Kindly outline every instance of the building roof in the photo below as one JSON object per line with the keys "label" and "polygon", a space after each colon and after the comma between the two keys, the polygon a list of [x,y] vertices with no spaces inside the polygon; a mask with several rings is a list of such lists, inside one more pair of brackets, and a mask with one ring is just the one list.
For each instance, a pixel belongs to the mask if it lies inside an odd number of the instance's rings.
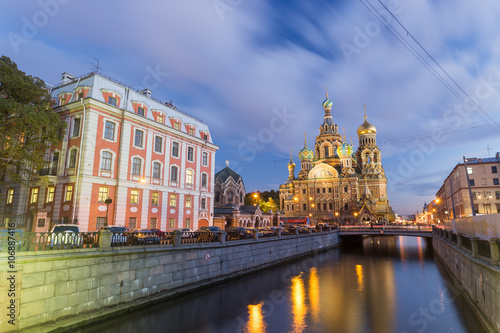
{"label": "building roof", "polygon": [[[79,77],[72,77],[53,88],[51,94],[53,99],[57,99],[62,92],[74,93],[76,88],[81,87],[90,87],[90,90],[86,96],[102,102],[107,103],[104,99],[102,91],[111,91],[115,92],[121,96],[121,100],[119,108],[135,113],[132,102],[144,103],[148,108],[148,112],[144,117],[154,121],[152,110],[163,113],[166,120],[164,126],[172,127],[168,118],[177,118],[185,125],[190,124],[196,127],[197,137],[201,137],[200,132],[204,132],[209,133],[208,126],[200,119],[178,109],[170,102],[164,102],[155,98],[146,96],[145,91],[139,91],[104,74],[99,72],[92,72]],[[185,126],[181,126],[180,131],[187,133]],[[75,102],[77,97],[76,95],[71,98],[70,102]],[[213,144],[211,134],[207,140]]]}
{"label": "building roof", "polygon": [[233,178],[234,181],[237,182],[241,179],[242,180],[241,176],[227,166],[226,167],[215,174],[215,180],[219,178],[222,182],[225,182],[229,177]]}

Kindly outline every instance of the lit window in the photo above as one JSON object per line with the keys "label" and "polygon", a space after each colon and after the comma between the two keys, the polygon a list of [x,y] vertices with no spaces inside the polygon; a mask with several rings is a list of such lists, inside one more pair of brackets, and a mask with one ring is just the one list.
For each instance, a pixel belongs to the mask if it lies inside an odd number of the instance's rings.
{"label": "lit window", "polygon": [[134,159],[133,157],[132,168],[132,174],[135,175],[140,175],[141,173],[141,159],[136,157]]}
{"label": "lit window", "polygon": [[180,123],[178,122],[174,122],[174,129],[179,130],[180,130]]}
{"label": "lit window", "polygon": [[193,171],[189,169],[187,170],[186,171],[186,183],[188,184],[192,184],[193,182]]}
{"label": "lit window", "polygon": [[209,165],[208,164],[208,154],[205,152],[203,152],[202,157],[202,164],[205,166]]}
{"label": "lit window", "polygon": [[162,153],[162,148],[163,138],[158,136],[155,136],[155,143],[154,148],[155,152],[160,153]]}
{"label": "lit window", "polygon": [[81,120],[81,118],[74,118],[73,123],[73,128],[72,137],[76,137],[79,136]]}
{"label": "lit window", "polygon": [[191,198],[193,197],[189,196],[186,196],[185,207],[187,208],[191,208]]}
{"label": "lit window", "polygon": [[130,203],[133,204],[138,204],[139,191],[137,190],[131,190],[130,195]]}
{"label": "lit window", "polygon": [[176,207],[176,196],[175,194],[171,194],[170,197],[170,206],[172,207]]}
{"label": "lit window", "polygon": [[105,201],[109,196],[108,191],[108,187],[99,187],[98,200],[98,202],[105,202]]}
{"label": "lit window", "polygon": [[473,170],[472,167],[467,167],[467,172],[470,176],[471,175],[473,174]]}
{"label": "lit window", "polygon": [[206,198],[202,198],[201,201],[201,209],[206,209]]}
{"label": "lit window", "polygon": [[187,157],[188,161],[192,162],[194,159],[194,148],[192,147],[188,147]]}
{"label": "lit window", "polygon": [[159,201],[159,196],[158,192],[152,192],[151,203],[153,206],[157,206]]}
{"label": "lit window", "polygon": [[163,124],[164,120],[164,116],[160,114],[158,114],[157,117],[157,122],[158,122]]}
{"label": "lit window", "polygon": [[154,162],[153,165],[153,178],[157,178],[158,179],[162,177],[160,177],[161,171],[161,164],[158,162]]}
{"label": "lit window", "polygon": [[114,140],[115,128],[115,123],[109,121],[105,121],[105,127],[104,134],[104,138],[110,140]]}
{"label": "lit window", "polygon": [[143,131],[137,130],[136,128],[135,132],[134,141],[134,145],[137,147],[143,147],[143,135],[144,135]]}
{"label": "lit window", "polygon": [[129,223],[128,228],[129,230],[133,230],[136,229],[136,217],[130,217],[129,219]]}
{"label": "lit window", "polygon": [[108,104],[110,104],[114,106],[117,106],[117,99],[113,97],[109,96],[111,97],[108,97]]}
{"label": "lit window", "polygon": [[157,227],[157,218],[151,218],[150,221],[150,229],[156,229]]}
{"label": "lit window", "polygon": [[14,189],[9,189],[7,195],[6,205],[7,204],[11,204],[13,203],[14,193]]}
{"label": "lit window", "polygon": [[191,228],[191,220],[190,218],[186,218],[185,221],[185,227],[187,228]]}
{"label": "lit window", "polygon": [[102,153],[101,164],[101,169],[110,171],[111,170],[112,154],[113,153],[108,152],[104,152]]}
{"label": "lit window", "polygon": [[142,116],[144,116],[144,110],[145,112],[144,108],[140,107],[138,107],[138,109],[137,113]]}
{"label": "lit window", "polygon": [[173,142],[172,145],[172,156],[175,157],[179,157],[179,143],[177,142]]}
{"label": "lit window", "polygon": [[31,194],[31,196],[30,203],[33,204],[38,202],[38,198],[39,190],[38,188],[33,188]]}
{"label": "lit window", "polygon": [[48,186],[47,198],[46,202],[49,203],[54,201],[55,189],[55,187],[54,186],[50,186],[49,188]]}
{"label": "lit window", "polygon": [[177,182],[178,176],[178,168],[176,166],[172,166],[171,169],[170,180],[173,182]]}
{"label": "lit window", "polygon": [[168,228],[170,229],[174,229],[175,227],[175,218],[169,218],[169,224]]}
{"label": "lit window", "polygon": [[194,135],[194,129],[193,128],[189,128],[189,133],[190,135]]}
{"label": "lit window", "polygon": [[203,173],[202,175],[201,182],[201,186],[203,187],[207,187],[207,174]]}
{"label": "lit window", "polygon": [[68,168],[74,168],[76,167],[77,151],[78,150],[74,149],[70,151],[69,165]]}
{"label": "lit window", "polygon": [[65,201],[67,202],[72,201],[73,185],[68,185],[66,186]]}

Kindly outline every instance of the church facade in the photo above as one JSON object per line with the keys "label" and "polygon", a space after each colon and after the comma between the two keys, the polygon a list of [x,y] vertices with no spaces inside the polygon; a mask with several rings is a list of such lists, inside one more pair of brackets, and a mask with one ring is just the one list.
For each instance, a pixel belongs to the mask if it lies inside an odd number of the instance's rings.
{"label": "church facade", "polygon": [[300,167],[297,177],[295,175],[296,166],[291,155],[288,165],[288,180],[280,186],[280,208],[284,215],[284,220],[305,221],[309,220],[313,224],[324,222],[328,223],[351,224],[386,223],[394,218],[387,194],[387,179],[382,164],[380,150],[376,143],[377,128],[368,122],[365,108],[365,121],[357,130],[359,145],[355,152],[353,145],[346,141],[345,136],[338,134],[338,126],[333,121],[331,113],[332,103],[327,94],[326,99],[323,103],[324,113],[324,119],[319,129],[319,134],[316,138],[312,149],[308,147],[306,139],[303,148],[299,151]]}

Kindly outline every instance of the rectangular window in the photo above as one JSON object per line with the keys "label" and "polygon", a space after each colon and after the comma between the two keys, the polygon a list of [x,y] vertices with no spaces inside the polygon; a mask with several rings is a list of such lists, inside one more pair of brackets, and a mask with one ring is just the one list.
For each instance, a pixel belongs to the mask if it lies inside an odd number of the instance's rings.
{"label": "rectangular window", "polygon": [[159,179],[161,174],[161,164],[158,162],[154,162],[153,165],[153,178],[155,178]]}
{"label": "rectangular window", "polygon": [[185,207],[187,208],[191,208],[191,198],[193,197],[189,196],[186,196],[185,201]]}
{"label": "rectangular window", "polygon": [[138,107],[138,109],[137,113],[142,116],[144,116],[145,111],[144,108],[140,107]]}
{"label": "rectangular window", "polygon": [[473,170],[472,167],[467,167],[467,172],[470,176],[471,175],[473,174]]}
{"label": "rectangular window", "polygon": [[208,164],[208,154],[205,152],[203,152],[202,155],[202,162],[203,166],[207,166]]}
{"label": "rectangular window", "polygon": [[500,183],[499,182],[499,178],[493,178],[493,185],[499,185]]}
{"label": "rectangular window", "polygon": [[136,217],[130,217],[129,220],[129,224],[128,226],[129,230],[133,230],[136,229]]}
{"label": "rectangular window", "polygon": [[179,143],[177,142],[173,142],[172,145],[172,156],[175,157],[179,157]]}
{"label": "rectangular window", "polygon": [[194,159],[194,148],[192,147],[188,147],[187,157],[188,161],[192,162]]}
{"label": "rectangular window", "polygon": [[344,192],[347,193],[348,191],[348,187],[346,187],[348,186],[344,187]]}
{"label": "rectangular window", "polygon": [[131,190],[130,195],[130,203],[133,204],[138,204],[139,191],[137,190]]}
{"label": "rectangular window", "polygon": [[323,210],[325,210],[326,212],[327,208],[327,204],[325,203],[323,203]]}
{"label": "rectangular window", "polygon": [[491,169],[492,174],[493,173],[497,173],[498,171],[497,170],[497,166],[492,166]]}
{"label": "rectangular window", "polygon": [[82,93],[78,93],[77,98],[77,100],[80,100],[84,98],[84,94]]}
{"label": "rectangular window", "polygon": [[79,136],[81,120],[81,118],[74,118],[73,121],[73,128],[72,137],[76,137]]}
{"label": "rectangular window", "polygon": [[186,171],[186,183],[189,184],[193,184],[193,171],[189,169],[187,170]]}
{"label": "rectangular window", "polygon": [[108,99],[108,104],[110,104],[114,106],[117,106],[117,99],[113,97],[109,96]]}
{"label": "rectangular window", "polygon": [[110,171],[111,169],[112,158],[112,154],[110,152],[106,152],[106,151],[102,153],[101,164],[101,170],[106,170]]}
{"label": "rectangular window", "polygon": [[317,188],[316,191],[318,195],[320,192],[320,188]]}
{"label": "rectangular window", "polygon": [[169,218],[169,222],[168,227],[170,229],[174,229],[175,227],[175,218]]}
{"label": "rectangular window", "polygon": [[44,227],[45,225],[45,219],[38,219],[37,227]]}
{"label": "rectangular window", "polygon": [[55,189],[55,187],[53,186],[49,186],[47,190],[47,198],[46,202],[49,203],[54,201]]}
{"label": "rectangular window", "polygon": [[106,219],[106,217],[97,217],[96,222],[96,230],[98,230],[105,225]]}
{"label": "rectangular window", "polygon": [[152,192],[151,200],[151,204],[154,206],[157,206],[159,201],[159,196],[158,192]]}
{"label": "rectangular window", "polygon": [[190,135],[194,135],[194,129],[193,128],[189,128],[189,133]]}
{"label": "rectangular window", "polygon": [[322,193],[326,193],[326,188],[322,188]]}
{"label": "rectangular window", "polygon": [[476,192],[472,192],[472,199],[475,200],[476,200]]}
{"label": "rectangular window", "polygon": [[202,187],[207,187],[207,174],[203,173],[202,175],[201,184]]}
{"label": "rectangular window", "polygon": [[72,201],[73,185],[68,185],[66,186],[65,201],[67,202]]}
{"label": "rectangular window", "polygon": [[38,188],[33,188],[31,192],[31,194],[30,203],[33,204],[38,202],[38,198],[39,190]]}
{"label": "rectangular window", "polygon": [[332,208],[332,203],[329,203],[329,210],[333,209]]}
{"label": "rectangular window", "polygon": [[115,128],[115,123],[109,121],[105,121],[105,127],[104,134],[104,138],[110,140],[114,140]]}
{"label": "rectangular window", "polygon": [[158,153],[162,153],[162,148],[163,138],[158,136],[155,136],[155,138],[154,151]]}
{"label": "rectangular window", "polygon": [[159,122],[163,124],[164,120],[164,119],[163,115],[158,114],[156,120],[157,118],[157,122]]}
{"label": "rectangular window", "polygon": [[328,193],[332,193],[332,188],[328,188]]}
{"label": "rectangular window", "polygon": [[104,203],[103,202],[109,197],[108,188],[109,187],[99,187],[98,198],[98,202]]}
{"label": "rectangular window", "polygon": [[150,224],[149,228],[152,229],[156,229],[157,227],[157,218],[151,218],[150,220]]}
{"label": "rectangular window", "polygon": [[136,129],[135,131],[134,142],[134,146],[142,148],[143,146],[143,138],[144,132]]}
{"label": "rectangular window", "polygon": [[76,164],[77,155],[77,151],[76,149],[72,149],[70,153],[69,164],[68,168],[75,168]]}
{"label": "rectangular window", "polygon": [[175,194],[171,194],[170,197],[170,206],[172,207],[176,207],[176,196]]}
{"label": "rectangular window", "polygon": [[141,173],[141,159],[139,158],[133,158],[132,169],[132,174],[135,175],[140,175]]}
{"label": "rectangular window", "polygon": [[180,130],[180,126],[179,122],[174,122],[174,129],[179,130]]}
{"label": "rectangular window", "polygon": [[206,209],[206,198],[202,198],[201,201],[201,209]]}
{"label": "rectangular window", "polygon": [[302,194],[306,194],[306,189],[304,189],[306,188],[302,189]]}
{"label": "rectangular window", "polygon": [[307,204],[304,203],[303,206],[303,211],[306,211],[307,209]]}
{"label": "rectangular window", "polygon": [[176,166],[172,166],[171,169],[170,180],[173,182],[177,182],[178,176],[178,168]]}
{"label": "rectangular window", "polygon": [[185,221],[185,227],[187,228],[191,228],[191,220],[190,218],[186,218]]}
{"label": "rectangular window", "polygon": [[474,179],[470,179],[469,181],[469,185],[471,186],[475,186],[475,184]]}
{"label": "rectangular window", "polygon": [[496,197],[496,199],[500,199],[500,191],[496,191],[495,193]]}
{"label": "rectangular window", "polygon": [[7,193],[6,204],[11,204],[13,203],[14,193],[14,189],[9,189]]}

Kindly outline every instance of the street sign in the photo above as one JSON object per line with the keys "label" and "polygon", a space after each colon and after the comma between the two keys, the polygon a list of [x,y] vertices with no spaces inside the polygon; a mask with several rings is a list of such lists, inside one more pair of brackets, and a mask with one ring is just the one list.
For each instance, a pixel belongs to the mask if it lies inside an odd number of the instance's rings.
{"label": "street sign", "polygon": [[205,258],[206,262],[209,262],[211,258],[210,252],[209,254],[208,251],[205,255]]}

